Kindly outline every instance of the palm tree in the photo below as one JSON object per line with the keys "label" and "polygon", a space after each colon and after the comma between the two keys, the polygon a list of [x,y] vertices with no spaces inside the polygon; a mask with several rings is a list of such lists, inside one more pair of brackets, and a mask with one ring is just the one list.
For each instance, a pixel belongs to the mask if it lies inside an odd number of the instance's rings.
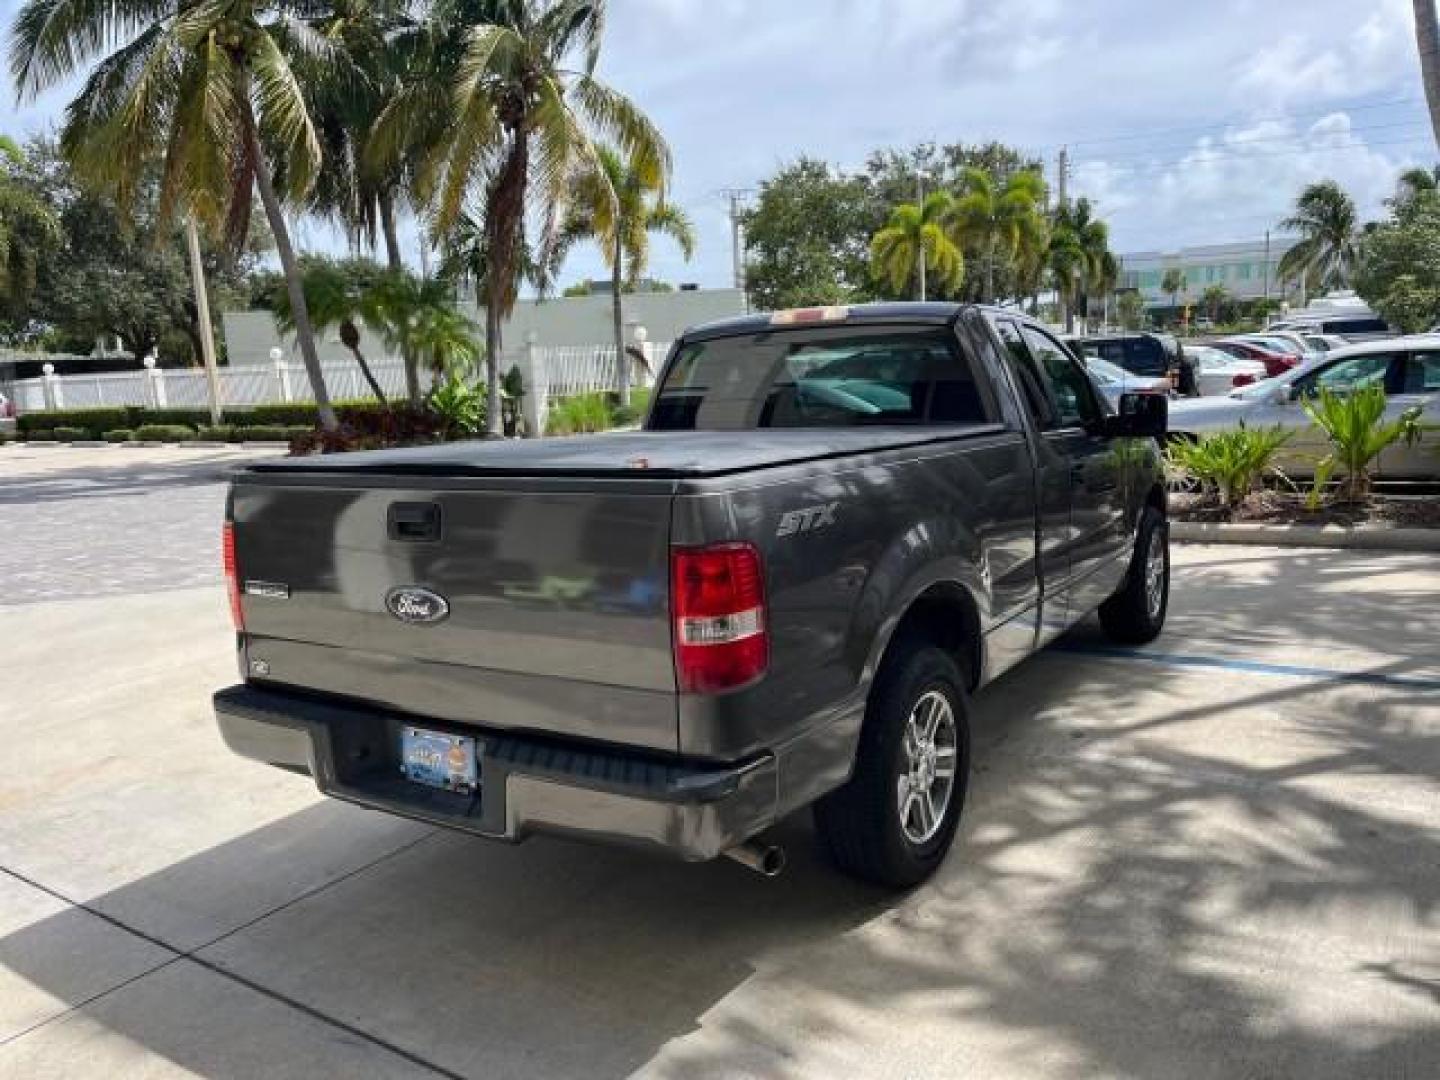
{"label": "palm tree", "polygon": [[1307,186],[1296,200],[1295,214],[1281,222],[1281,229],[1300,235],[1300,240],[1284,254],[1278,266],[1278,273],[1282,279],[1302,279],[1324,289],[1347,288],[1358,261],[1358,234],[1356,206],[1350,196],[1333,181],[1324,181]]}
{"label": "palm tree", "polygon": [[[302,273],[302,288],[312,323],[316,331],[322,333],[330,327],[336,327],[341,341],[352,354],[376,398],[388,408],[388,402],[382,389],[360,349],[359,322],[374,326],[373,306],[367,302],[367,291],[332,262],[324,261],[305,267]],[[287,293],[276,298],[275,319],[283,331],[294,333],[294,312]]]}
{"label": "palm tree", "polygon": [[95,65],[66,112],[60,144],[80,174],[130,208],[143,176],[160,163],[160,219],[167,220],[179,206],[224,233],[237,248],[248,230],[253,193],[258,189],[283,269],[301,353],[324,427],[334,430],[336,421],[323,378],[282,200],[301,201],[319,171],[322,155],[300,72],[345,65],[345,56],[287,9],[259,0],[178,4],[173,0],[129,0],[123,7],[66,0],[27,0],[14,21],[10,54],[11,71],[20,98],[29,99]]}
{"label": "palm tree", "polygon": [[995,299],[994,279],[996,264],[1001,258],[1012,263],[1023,264],[1034,261],[1045,245],[1045,222],[1040,208],[1045,196],[1044,179],[1037,170],[1027,169],[1011,174],[1001,186],[991,173],[981,168],[970,166],[964,169],[960,178],[961,192],[953,208],[954,229],[962,243],[972,245],[983,252],[983,282],[980,301],[988,304]]}
{"label": "palm tree", "polygon": [[1396,195],[1388,201],[1395,209],[1405,207],[1421,196],[1434,194],[1440,191],[1440,165],[1429,169],[1417,166],[1404,170],[1397,179]]}
{"label": "palm tree", "polygon": [[611,275],[613,333],[618,367],[620,405],[630,404],[630,383],[623,327],[623,290],[635,287],[645,274],[649,259],[649,233],[669,235],[679,246],[687,262],[694,253],[695,231],[685,212],[660,200],[661,181],[644,163],[626,160],[611,146],[597,146],[597,167],[587,168],[574,178],[571,208],[551,255],[550,267],[557,271],[570,247],[583,240],[596,241]]}
{"label": "palm tree", "polygon": [[1437,20],[1436,0],[1412,0],[1417,45],[1426,100],[1432,123],[1432,130],[1438,147],[1440,147],[1440,20]]}
{"label": "palm tree", "polygon": [[1161,282],[1161,291],[1169,295],[1171,300],[1171,308],[1175,310],[1178,306],[1178,294],[1189,286],[1186,277],[1183,271],[1175,267],[1170,267],[1164,271]]}
{"label": "palm tree", "polygon": [[916,272],[923,259],[924,269],[934,275],[940,293],[953,292],[964,279],[964,255],[949,230],[954,204],[953,198],[945,191],[937,191],[926,197],[922,205],[903,203],[895,207],[886,226],[875,234],[871,242],[871,273],[895,293],[903,293],[914,283],[916,298],[926,299],[924,279]]}
{"label": "palm tree", "polygon": [[455,306],[450,283],[432,278],[423,279],[404,271],[386,275],[366,292],[362,309],[367,324],[380,333],[390,348],[410,351],[436,375],[451,371],[468,370],[479,355],[475,324]]}
{"label": "palm tree", "polygon": [[[381,161],[413,151],[417,193],[433,201],[434,225],[442,236],[459,218],[473,183],[483,183],[488,424],[492,434],[500,433],[500,383],[501,327],[514,308],[521,276],[527,213],[542,222],[540,252],[549,252],[564,218],[570,183],[579,166],[597,164],[594,136],[606,139],[659,184],[659,197],[671,171],[669,147],[651,121],[627,98],[595,78],[606,11],[605,0],[497,0],[485,5],[463,1],[442,7],[438,20],[426,28],[417,55],[424,62],[379,115],[372,154]],[[478,24],[454,17],[474,6],[489,10]],[[415,131],[437,130],[434,143],[415,143]]]}
{"label": "palm tree", "polygon": [[1201,302],[1205,307],[1210,318],[1216,322],[1220,321],[1222,308],[1231,300],[1229,292],[1224,284],[1217,283],[1206,286],[1201,295]]}
{"label": "palm tree", "polygon": [[1073,329],[1076,302],[1088,317],[1089,296],[1092,290],[1109,290],[1118,278],[1118,264],[1108,246],[1108,225],[1093,214],[1093,205],[1083,196],[1072,203],[1063,203],[1055,210],[1050,242],[1052,249],[1058,247],[1051,259],[1052,275],[1058,270],[1062,279],[1057,285],[1062,301],[1067,332]]}

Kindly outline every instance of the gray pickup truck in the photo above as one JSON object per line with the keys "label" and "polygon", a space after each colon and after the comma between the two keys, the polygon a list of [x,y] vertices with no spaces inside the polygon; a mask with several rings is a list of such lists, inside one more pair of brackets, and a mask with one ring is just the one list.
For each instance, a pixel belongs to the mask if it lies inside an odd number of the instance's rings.
{"label": "gray pickup truck", "polygon": [[427,822],[514,842],[539,831],[646,845],[698,861],[725,854],[772,874],[784,853],[757,836],[784,816],[813,803],[821,841],[844,871],[897,887],[922,881],[944,857],[958,824],[969,772],[968,697],[1095,609],[1114,639],[1141,643],[1159,634],[1167,609],[1169,566],[1165,497],[1156,442],[1167,422],[1163,397],[1128,394],[1112,412],[1069,351],[1044,327],[1009,311],[936,303],[810,309],[732,319],[691,329],[672,347],[641,431],[581,437],[469,443],[260,462],[235,475],[225,522],[225,557],[243,682],[214,695],[222,737],[240,755],[312,775],[325,794]]}

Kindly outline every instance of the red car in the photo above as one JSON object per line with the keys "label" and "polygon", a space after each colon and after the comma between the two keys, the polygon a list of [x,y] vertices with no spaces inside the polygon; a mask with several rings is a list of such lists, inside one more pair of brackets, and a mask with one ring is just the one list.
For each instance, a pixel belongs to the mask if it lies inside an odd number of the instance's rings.
{"label": "red car", "polygon": [[1269,349],[1251,342],[1228,340],[1206,341],[1204,344],[1240,358],[1258,361],[1265,365],[1267,378],[1274,378],[1287,372],[1300,363],[1300,357]]}

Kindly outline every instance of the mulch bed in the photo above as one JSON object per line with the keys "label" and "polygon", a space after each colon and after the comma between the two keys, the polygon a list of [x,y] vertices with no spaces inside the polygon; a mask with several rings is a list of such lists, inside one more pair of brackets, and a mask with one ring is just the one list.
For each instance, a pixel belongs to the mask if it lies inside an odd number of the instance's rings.
{"label": "mulch bed", "polygon": [[1374,495],[1365,503],[1333,503],[1310,512],[1305,505],[1305,496],[1272,491],[1262,491],[1251,494],[1238,506],[1229,511],[1221,507],[1214,496],[1171,495],[1170,512],[1174,520],[1209,523],[1234,523],[1287,525],[1340,526],[1372,525],[1412,528],[1440,528],[1440,498],[1389,498]]}

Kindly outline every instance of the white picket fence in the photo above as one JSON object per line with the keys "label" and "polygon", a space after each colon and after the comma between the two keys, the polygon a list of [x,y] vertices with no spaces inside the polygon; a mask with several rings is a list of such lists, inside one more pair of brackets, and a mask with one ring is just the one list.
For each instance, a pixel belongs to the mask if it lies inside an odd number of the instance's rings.
{"label": "white picket fence", "polygon": [[[203,369],[164,369],[154,366],[119,372],[59,375],[53,373],[13,383],[10,389],[18,412],[126,406],[166,408],[207,408],[210,400],[207,379]],[[524,382],[532,430],[541,430],[549,400],[585,393],[619,388],[619,372],[614,345],[540,347],[532,342],[506,352],[500,365],[503,373],[518,364]],[[301,362],[281,359],[255,366],[225,366],[218,369],[219,399],[224,409],[313,400],[313,390]],[[322,362],[325,383],[332,399],[363,398],[374,396],[357,363],[350,361]],[[642,332],[636,335],[635,347],[646,357],[646,364],[632,366],[631,384],[649,386],[670,346],[647,342]],[[402,397],[405,392],[404,362],[393,356],[370,361],[370,368],[388,397]],[[422,388],[428,389],[433,379],[428,371],[421,371]]]}

